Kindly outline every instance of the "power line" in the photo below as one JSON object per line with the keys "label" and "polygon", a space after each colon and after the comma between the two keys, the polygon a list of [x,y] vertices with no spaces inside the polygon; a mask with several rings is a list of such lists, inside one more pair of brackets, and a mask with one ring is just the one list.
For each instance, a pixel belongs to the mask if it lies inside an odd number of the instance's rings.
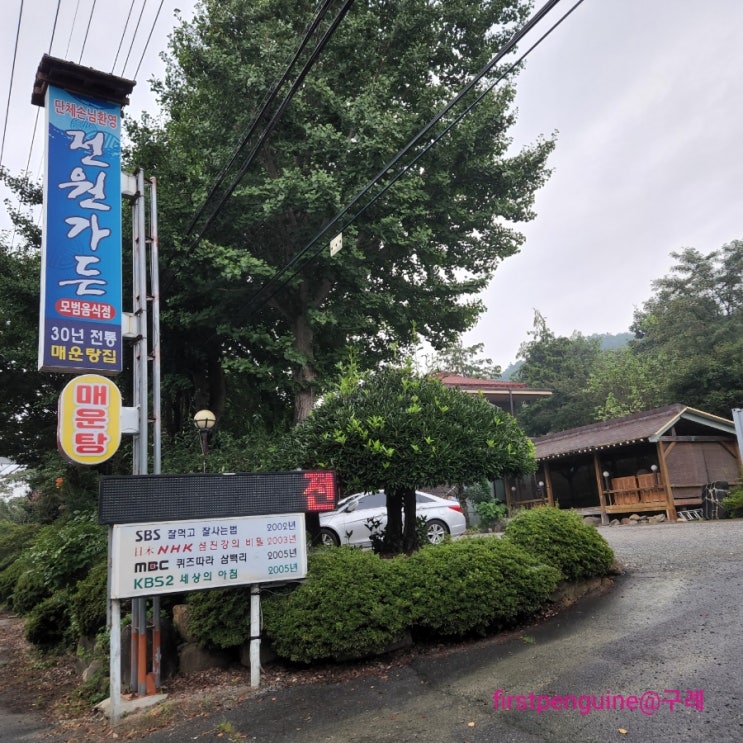
{"label": "power line", "polygon": [[234,164],[238,157],[257,128],[258,124],[265,115],[269,105],[273,102],[286,81],[297,60],[309,41],[317,26],[327,12],[333,0],[325,0],[324,6],[319,9],[310,25],[306,29],[302,40],[287,68],[279,80],[275,83],[262,102],[257,113],[244,133],[238,145],[234,151],[229,161],[220,172],[205,199],[187,227],[186,234],[190,235],[199,219],[203,214],[208,203],[224,180],[230,167]]}
{"label": "power line", "polygon": [[69,50],[74,30],[76,25],[76,21],[80,3],[80,0],[77,0],[73,17],[73,21],[71,26],[66,49],[65,54],[65,58],[68,58],[69,54]]}
{"label": "power line", "polygon": [[[330,40],[355,0],[347,0],[344,4],[313,50],[279,106],[260,135],[232,182],[220,199],[189,246],[189,250],[194,249],[243,178],[259,150],[275,127],[319,56]],[[266,111],[269,104],[275,97],[272,91],[269,99],[254,120],[240,145],[240,150],[244,147],[250,137],[254,133],[261,118]],[[299,53],[304,47],[327,10],[328,2],[321,10],[322,16],[316,18],[300,46]],[[288,70],[282,78],[280,85],[284,82],[289,71],[296,61],[296,54]],[[278,95],[279,84],[275,89]],[[234,155],[231,164],[235,161]]]}
{"label": "power line", "polygon": [[138,74],[145,55],[154,31],[155,26],[159,17],[164,1],[165,0],[161,0],[153,22],[146,42],[143,51],[136,69],[132,79],[136,80]]}
{"label": "power line", "polygon": [[125,24],[119,43],[115,57],[114,61],[111,68],[111,74],[113,74],[122,47],[126,32],[127,31],[133,8],[136,0],[131,0],[130,6]]}
{"label": "power line", "polygon": [[[442,110],[412,139],[391,159],[377,175],[282,268],[275,273],[247,302],[248,318],[252,317],[278,290],[288,284],[307,263],[324,249],[323,244],[284,281],[279,284],[279,279],[290,270],[361,200],[437,123],[473,89],[482,78],[486,75],[558,4],[561,0],[548,0],[541,10],[536,13]],[[578,0],[565,15],[560,18],[538,41],[478,96],[477,100],[455,118],[452,122],[406,165],[368,202],[361,208],[344,224],[344,229],[362,214],[396,182],[436,143],[454,127],[478,103],[498,84],[517,67],[530,52],[537,46],[584,1]],[[259,302],[265,296],[264,300]]]}
{"label": "power line", "polygon": [[144,0],[140,11],[136,26],[134,31],[129,49],[124,64],[122,68],[121,76],[124,77],[125,70],[129,60],[142,18],[144,10],[147,4],[147,0]]}
{"label": "power line", "polygon": [[21,23],[23,12],[23,0],[21,0],[20,5],[13,57],[6,109],[3,131],[2,142],[0,145],[0,167],[2,167],[2,162],[4,151],[10,107],[11,98],[13,86],[19,41]]}
{"label": "power line", "polygon": [[93,0],[91,10],[86,28],[85,36],[84,37],[79,59],[78,64],[82,63],[82,59],[90,30],[91,24],[95,9],[97,0]]}

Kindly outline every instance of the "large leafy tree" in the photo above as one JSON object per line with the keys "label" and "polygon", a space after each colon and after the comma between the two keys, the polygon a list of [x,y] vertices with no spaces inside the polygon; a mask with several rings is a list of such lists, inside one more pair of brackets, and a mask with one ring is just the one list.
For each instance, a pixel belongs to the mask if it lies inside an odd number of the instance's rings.
{"label": "large leafy tree", "polygon": [[0,177],[13,191],[17,200],[5,200],[6,207],[15,228],[0,235],[0,390],[0,452],[21,464],[38,465],[47,450],[55,448],[57,400],[59,392],[67,379],[59,375],[37,373],[40,264],[39,255],[41,232],[28,210],[41,203],[41,189],[25,176],[13,177],[3,168]]}
{"label": "large leafy tree", "polygon": [[601,342],[599,337],[587,337],[575,331],[570,337],[557,336],[550,330],[543,315],[537,311],[530,340],[521,345],[518,356],[525,360],[514,377],[534,388],[552,389],[552,396],[523,406],[518,415],[519,421],[530,435],[537,436],[590,423],[594,420],[595,400],[587,393],[586,389],[590,375],[601,353]]}
{"label": "large leafy tree", "polygon": [[[362,363],[371,365],[390,357],[393,343],[405,346],[418,333],[439,349],[474,324],[483,307],[478,297],[501,260],[517,251],[523,239],[512,225],[531,218],[534,193],[546,177],[545,161],[554,143],[544,140],[511,155],[508,131],[514,120],[512,83],[497,87],[376,201],[361,200],[351,212],[369,205],[344,231],[344,248],[331,259],[325,235],[323,252],[300,252],[369,181],[484,66],[527,15],[529,3],[518,0],[487,2],[408,0],[356,0],[273,131],[197,244],[203,221],[187,234],[192,219],[247,130],[269,89],[282,74],[317,6],[307,0],[203,0],[192,22],[184,24],[173,34],[167,76],[157,86],[165,118],[159,123],[147,118],[131,127],[131,161],[158,178],[161,232],[164,363],[173,373],[165,390],[166,418],[175,429],[194,408],[207,404],[238,427],[248,411],[260,409],[275,420],[302,419],[350,342],[360,349]],[[286,285],[269,294],[258,294],[268,280],[294,260]],[[226,171],[228,184],[257,140],[248,136],[243,153]],[[426,144],[452,120],[453,112],[425,140]],[[226,191],[218,187],[205,215]]]}
{"label": "large leafy tree", "polygon": [[385,489],[388,515],[386,546],[390,552],[410,552],[417,547],[415,516],[415,488],[476,481],[530,473],[535,469],[533,445],[511,416],[481,398],[443,385],[433,377],[418,375],[408,366],[388,368],[358,376],[353,367],[348,368],[337,386],[307,419],[294,429],[291,446],[286,449],[284,466],[325,467],[335,470],[346,492]]}
{"label": "large leafy tree", "polygon": [[447,372],[469,377],[494,380],[501,377],[501,366],[493,364],[492,359],[482,357],[485,345],[481,343],[466,347],[459,338],[458,339],[431,358],[428,365],[430,372]]}
{"label": "large leafy tree", "polygon": [[653,282],[654,295],[636,312],[632,329],[638,339],[632,343],[633,350],[641,359],[663,360],[663,385],[667,402],[682,402],[729,418],[731,409],[743,405],[743,241],[737,240],[705,255],[691,247],[672,254],[676,262],[669,274]]}
{"label": "large leafy tree", "polygon": [[595,364],[590,372],[584,392],[595,405],[594,415],[597,420],[606,420],[627,415],[667,404],[666,374],[669,366],[667,357],[661,354],[639,354],[628,346],[607,350],[597,357]]}

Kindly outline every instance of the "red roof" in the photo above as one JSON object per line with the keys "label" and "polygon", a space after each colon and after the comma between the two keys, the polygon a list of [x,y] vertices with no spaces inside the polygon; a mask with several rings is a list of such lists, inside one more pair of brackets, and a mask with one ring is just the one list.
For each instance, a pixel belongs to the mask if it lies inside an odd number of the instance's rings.
{"label": "red roof", "polygon": [[526,384],[508,380],[497,380],[473,378],[447,372],[435,372],[431,376],[440,380],[444,385],[448,386],[472,389],[475,388],[485,390],[495,390],[526,389]]}

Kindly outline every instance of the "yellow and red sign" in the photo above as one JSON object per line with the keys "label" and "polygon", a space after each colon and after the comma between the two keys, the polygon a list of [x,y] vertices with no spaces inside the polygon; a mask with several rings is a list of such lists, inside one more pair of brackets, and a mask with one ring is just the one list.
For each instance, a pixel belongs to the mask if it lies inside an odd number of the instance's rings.
{"label": "yellow and red sign", "polygon": [[88,465],[101,463],[109,459],[117,450],[121,441],[121,393],[115,384],[108,378],[93,374],[87,374],[73,378],[65,387],[59,399],[57,436],[59,451],[72,462]]}

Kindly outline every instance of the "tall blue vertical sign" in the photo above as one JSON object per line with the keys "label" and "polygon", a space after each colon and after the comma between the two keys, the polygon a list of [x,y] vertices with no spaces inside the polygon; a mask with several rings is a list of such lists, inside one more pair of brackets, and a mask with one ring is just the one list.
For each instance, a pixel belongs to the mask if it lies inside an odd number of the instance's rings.
{"label": "tall blue vertical sign", "polygon": [[106,375],[118,374],[122,368],[122,287],[121,106],[117,103],[85,97],[49,84],[46,92],[47,132],[48,139],[44,199],[45,226],[43,231],[39,351],[40,371],[75,373],[94,371]]}

